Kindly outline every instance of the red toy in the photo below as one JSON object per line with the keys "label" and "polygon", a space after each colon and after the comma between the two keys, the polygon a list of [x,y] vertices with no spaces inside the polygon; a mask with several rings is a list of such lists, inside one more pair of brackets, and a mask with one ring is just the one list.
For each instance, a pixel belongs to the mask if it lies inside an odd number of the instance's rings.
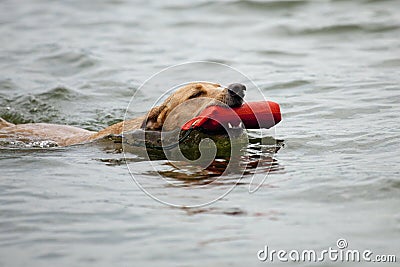
{"label": "red toy", "polygon": [[230,108],[218,106],[210,106],[203,110],[200,115],[190,120],[183,125],[181,129],[186,130],[200,128],[211,131],[220,131],[225,127],[226,129],[240,126],[241,121],[246,129],[270,128],[272,127],[281,121],[280,105],[271,101],[260,101],[256,102],[249,102],[245,103],[240,107],[234,108]]}

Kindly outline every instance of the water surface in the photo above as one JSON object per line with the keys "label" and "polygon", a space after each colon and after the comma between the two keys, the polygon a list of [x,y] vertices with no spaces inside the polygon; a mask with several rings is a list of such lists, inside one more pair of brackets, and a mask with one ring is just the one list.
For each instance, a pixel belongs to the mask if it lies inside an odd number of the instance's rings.
{"label": "water surface", "polygon": [[[148,77],[166,67],[184,62],[202,60],[219,62],[233,66],[247,75],[259,86],[266,98],[280,103],[284,119],[276,128],[275,138],[285,140],[285,147],[272,157],[277,167],[256,194],[247,193],[251,176],[247,176],[223,199],[209,206],[195,209],[180,209],[163,205],[146,196],[131,179],[121,153],[99,146],[83,146],[43,149],[1,149],[0,157],[0,266],[145,266],[252,266],[269,264],[258,262],[256,253],[266,245],[273,249],[324,249],[334,247],[338,238],[346,238],[351,249],[370,249],[376,254],[397,254],[400,247],[399,179],[400,91],[400,6],[398,1],[261,1],[245,0],[223,1],[95,1],[1,1],[0,32],[2,39],[0,54],[0,116],[15,123],[42,122],[68,124],[96,131],[122,119],[131,96]],[[151,166],[132,152],[128,157],[135,167],[135,173],[153,182],[155,192],[168,196],[171,189],[160,183]],[[166,89],[160,86],[137,94],[138,103],[131,115],[143,114]],[[231,187],[236,176],[229,176],[215,187],[222,192]],[[168,172],[171,168],[162,160],[151,162]],[[248,91],[247,100],[256,100],[256,93]]]}

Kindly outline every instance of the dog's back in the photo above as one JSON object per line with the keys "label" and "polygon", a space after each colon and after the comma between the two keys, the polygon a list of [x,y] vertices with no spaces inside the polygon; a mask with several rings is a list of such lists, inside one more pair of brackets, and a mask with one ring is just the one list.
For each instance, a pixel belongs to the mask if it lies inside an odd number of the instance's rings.
{"label": "dog's back", "polygon": [[39,141],[52,141],[57,143],[58,145],[63,146],[89,141],[91,136],[96,133],[94,132],[72,126],[64,125],[51,124],[43,123],[13,124],[1,118],[0,119],[0,139],[15,141],[20,141],[25,143],[29,143]]}
{"label": "dog's back", "polygon": [[0,116],[0,129],[7,127],[14,126],[14,124],[8,122],[2,118]]}

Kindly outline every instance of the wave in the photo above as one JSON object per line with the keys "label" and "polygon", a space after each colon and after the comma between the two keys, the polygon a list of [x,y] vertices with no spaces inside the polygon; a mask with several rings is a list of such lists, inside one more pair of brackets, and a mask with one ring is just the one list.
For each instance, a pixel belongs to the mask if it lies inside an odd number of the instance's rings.
{"label": "wave", "polygon": [[8,121],[16,124],[44,122],[49,123],[62,123],[65,119],[60,114],[56,104],[62,101],[69,101],[81,95],[71,89],[62,86],[58,86],[42,93],[25,95],[20,95],[9,98],[5,97],[0,97],[0,117]]}
{"label": "wave", "polygon": [[400,26],[396,25],[389,25],[373,23],[367,24],[350,23],[348,24],[339,24],[323,26],[315,27],[309,27],[299,28],[284,26],[279,26],[279,31],[283,32],[289,35],[329,35],[345,33],[368,33],[383,32],[399,30]]}
{"label": "wave", "polygon": [[269,9],[267,10],[276,9],[283,9],[300,6],[305,4],[310,1],[302,0],[286,0],[280,1],[278,0],[274,1],[269,0],[265,1],[259,0],[230,0],[226,1],[206,1],[194,3],[192,1],[182,2],[177,3],[173,4],[169,3],[162,7],[168,9],[177,10],[198,8],[207,7],[236,7],[252,9]]}
{"label": "wave", "polygon": [[54,75],[61,76],[65,77],[72,76],[81,72],[92,68],[98,64],[97,60],[86,51],[59,51],[52,55],[42,56],[36,61],[45,68],[47,72],[49,72]]}

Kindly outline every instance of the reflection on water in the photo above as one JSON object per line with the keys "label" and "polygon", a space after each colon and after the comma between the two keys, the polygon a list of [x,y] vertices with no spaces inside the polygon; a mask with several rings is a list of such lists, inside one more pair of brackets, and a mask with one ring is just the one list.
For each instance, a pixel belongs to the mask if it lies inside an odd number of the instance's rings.
{"label": "reflection on water", "polygon": [[275,145],[269,145],[253,144],[243,147],[240,151],[224,158],[214,160],[206,169],[196,168],[192,164],[187,164],[186,169],[184,164],[179,164],[180,168],[176,168],[176,164],[172,164],[169,162],[163,163],[166,165],[172,167],[168,170],[161,170],[157,172],[166,177],[182,180],[186,183],[195,184],[207,184],[213,181],[208,179],[211,177],[218,177],[224,174],[226,175],[243,174],[244,178],[248,175],[253,175],[255,172],[260,173],[264,172],[265,173],[274,172],[283,170],[283,166],[279,165],[278,160],[274,156],[283,145],[283,140],[275,140],[277,141]]}
{"label": "reflection on water", "polygon": [[[173,178],[190,185],[191,184],[207,184],[212,182],[214,177],[218,177],[223,174],[228,175],[236,174],[251,175],[262,172],[267,173],[271,172],[282,171],[283,167],[278,162],[274,155],[284,146],[284,141],[268,136],[264,136],[261,134],[253,131],[247,140],[249,143],[232,140],[230,140],[228,135],[219,134],[210,135],[197,132],[191,134],[188,139],[190,141],[180,145],[179,148],[189,161],[176,162],[170,157],[169,150],[163,150],[162,147],[155,149],[154,144],[160,144],[160,132],[149,132],[145,140],[144,132],[134,133],[127,137],[128,141],[122,146],[123,139],[119,136],[110,136],[102,140],[95,141],[95,144],[101,147],[105,151],[113,152],[118,154],[125,151],[125,158],[98,159],[108,165],[119,165],[125,162],[137,162],[150,160],[162,162],[160,166],[160,170],[155,169],[147,172],[140,172],[144,174],[153,175],[160,174],[167,178]],[[207,168],[195,165],[190,161],[200,156],[198,145],[203,138],[211,138],[217,145],[218,150],[217,156]],[[238,134],[237,139],[243,138]],[[143,146],[147,145],[147,149]],[[135,158],[131,157],[134,154]]]}

